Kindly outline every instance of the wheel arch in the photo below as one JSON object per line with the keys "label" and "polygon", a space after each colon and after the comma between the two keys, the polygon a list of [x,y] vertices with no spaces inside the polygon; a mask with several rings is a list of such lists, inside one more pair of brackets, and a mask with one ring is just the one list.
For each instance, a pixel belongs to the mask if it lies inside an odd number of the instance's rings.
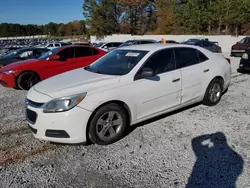
{"label": "wheel arch", "polygon": [[40,80],[41,80],[40,76],[36,71],[32,70],[25,70],[23,71],[22,71],[16,75],[15,74],[16,79],[15,80],[17,89],[18,87],[19,89],[18,82],[17,84],[18,79],[23,73],[30,72],[35,74],[39,79]]}
{"label": "wheel arch", "polygon": [[209,85],[213,80],[217,79],[221,81],[222,82],[222,86],[223,88],[221,89],[224,89],[224,78],[221,76],[216,76],[210,81]]}
{"label": "wheel arch", "polygon": [[17,80],[20,76],[22,74],[27,72],[31,72],[35,74],[39,79],[41,79],[40,76],[36,71],[32,70],[23,70],[25,71],[20,71],[22,72],[18,73],[18,75],[16,75],[16,82]]}
{"label": "wheel arch", "polygon": [[132,120],[131,110],[130,109],[128,105],[124,102],[120,100],[109,100],[111,101],[107,101],[103,103],[96,107],[94,111],[92,113],[88,120],[86,130],[86,135],[87,141],[90,141],[89,136],[88,134],[89,130],[90,123],[94,116],[97,111],[104,106],[112,103],[118,104],[120,106],[124,109],[129,120],[129,126]]}

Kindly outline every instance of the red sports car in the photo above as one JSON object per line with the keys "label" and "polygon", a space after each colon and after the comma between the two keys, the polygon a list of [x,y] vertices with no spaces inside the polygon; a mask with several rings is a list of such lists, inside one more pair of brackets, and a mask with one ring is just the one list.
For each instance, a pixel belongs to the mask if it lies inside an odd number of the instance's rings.
{"label": "red sports car", "polygon": [[64,72],[86,66],[92,63],[107,53],[103,50],[88,46],[77,46],[73,45],[54,49],[42,55],[40,58],[23,61],[16,63],[8,65],[0,69],[0,84],[5,87],[9,87],[19,89],[27,90],[40,81]]}

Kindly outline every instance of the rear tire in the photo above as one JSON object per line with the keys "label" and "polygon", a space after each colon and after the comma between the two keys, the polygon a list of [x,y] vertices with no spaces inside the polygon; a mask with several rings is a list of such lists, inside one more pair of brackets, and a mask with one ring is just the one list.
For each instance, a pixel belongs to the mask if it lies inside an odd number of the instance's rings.
{"label": "rear tire", "polygon": [[126,113],[124,108],[115,103],[111,103],[104,106],[97,110],[90,122],[89,126],[88,133],[87,133],[90,140],[94,143],[100,145],[106,145],[111,144],[121,139],[127,129],[129,121]]}
{"label": "rear tire", "polygon": [[222,95],[223,89],[222,85],[222,81],[219,79],[216,79],[212,80],[207,88],[203,101],[203,104],[209,106],[213,106],[219,103],[220,100]]}
{"label": "rear tire", "polygon": [[28,71],[30,72],[24,72],[19,75],[17,79],[17,84],[18,88],[22,89],[23,90],[29,90],[29,89],[40,81],[40,79],[37,75],[36,73],[32,72]]}

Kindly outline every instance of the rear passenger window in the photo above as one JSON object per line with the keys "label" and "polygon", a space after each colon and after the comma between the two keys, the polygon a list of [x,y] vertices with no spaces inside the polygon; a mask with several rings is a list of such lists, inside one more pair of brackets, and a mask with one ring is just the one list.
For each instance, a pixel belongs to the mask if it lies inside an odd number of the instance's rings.
{"label": "rear passenger window", "polygon": [[66,43],[61,43],[61,46],[68,46],[70,44]]}
{"label": "rear passenger window", "polygon": [[203,62],[209,59],[208,58],[208,57],[203,54],[203,53],[198,50],[197,49],[199,60],[199,62]]}
{"label": "rear passenger window", "polygon": [[92,55],[98,55],[99,53],[96,49],[92,48],[91,47],[92,53]]}
{"label": "rear passenger window", "polygon": [[87,47],[76,47],[75,50],[75,57],[81,57],[92,56],[92,49]]}
{"label": "rear passenger window", "polygon": [[175,69],[175,62],[174,53],[173,49],[165,49],[167,50],[162,50],[158,52],[157,52],[153,55],[150,58],[143,67],[146,68],[150,68],[156,73],[154,74],[159,74],[170,71]]}
{"label": "rear passenger window", "polygon": [[176,61],[176,66],[177,68],[181,68],[191,66],[199,63],[200,61],[198,55],[197,50],[192,48],[176,48],[174,49],[175,53]]}

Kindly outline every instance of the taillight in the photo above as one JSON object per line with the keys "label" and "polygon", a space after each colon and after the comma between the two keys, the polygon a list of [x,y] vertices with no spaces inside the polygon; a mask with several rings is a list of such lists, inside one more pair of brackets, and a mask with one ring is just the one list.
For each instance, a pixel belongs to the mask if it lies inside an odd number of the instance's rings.
{"label": "taillight", "polygon": [[231,60],[228,58],[224,58],[229,62],[227,63],[231,64]]}

